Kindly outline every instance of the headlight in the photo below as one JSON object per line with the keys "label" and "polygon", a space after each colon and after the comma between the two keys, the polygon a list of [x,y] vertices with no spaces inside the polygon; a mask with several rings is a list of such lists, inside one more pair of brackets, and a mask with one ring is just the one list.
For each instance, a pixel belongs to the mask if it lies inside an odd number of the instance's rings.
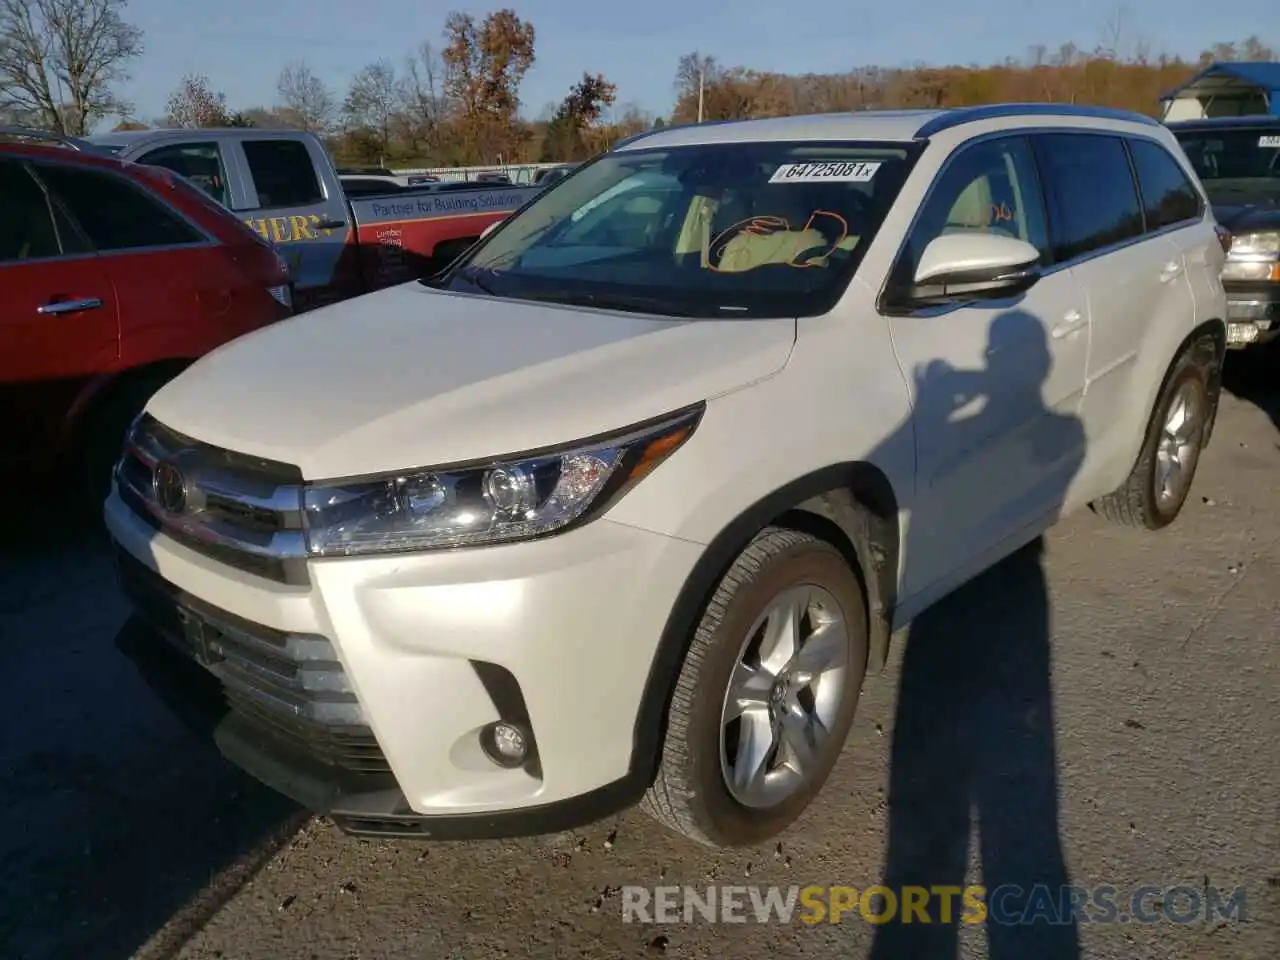
{"label": "headlight", "polygon": [[1280,231],[1268,231],[1237,234],[1233,236],[1230,255],[1274,257],[1280,256]]}
{"label": "headlight", "polygon": [[304,490],[304,517],[308,550],[311,556],[340,556],[399,551],[416,551],[504,542],[535,537],[561,530],[598,514],[677,450],[694,431],[705,407],[699,406],[607,436],[558,449],[517,455],[483,463],[418,470],[366,479],[310,484]]}

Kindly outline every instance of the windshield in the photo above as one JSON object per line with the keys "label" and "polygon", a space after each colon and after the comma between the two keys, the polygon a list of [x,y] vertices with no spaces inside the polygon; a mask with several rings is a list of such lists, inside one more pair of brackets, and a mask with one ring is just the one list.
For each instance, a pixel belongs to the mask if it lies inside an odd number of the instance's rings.
{"label": "windshield", "polygon": [[898,192],[918,152],[915,144],[758,142],[627,150],[606,154],[554,184],[435,281],[435,285],[502,296],[687,317],[797,317],[827,312],[847,285]]}
{"label": "windshield", "polygon": [[1280,199],[1280,126],[1263,126],[1254,127],[1233,127],[1229,129],[1178,132],[1176,135],[1211,199],[1239,199],[1243,195]]}

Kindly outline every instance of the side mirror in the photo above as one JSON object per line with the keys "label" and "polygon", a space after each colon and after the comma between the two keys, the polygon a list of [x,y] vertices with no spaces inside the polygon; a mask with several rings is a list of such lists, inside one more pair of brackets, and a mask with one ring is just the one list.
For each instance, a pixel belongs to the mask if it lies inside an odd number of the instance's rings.
{"label": "side mirror", "polygon": [[1015,238],[996,234],[958,233],[937,237],[926,247],[920,259],[912,284],[905,297],[908,306],[915,307],[978,299],[993,299],[1015,295],[1028,289],[1038,281],[1040,252],[1031,244]]}
{"label": "side mirror", "polygon": [[497,220],[485,227],[480,235],[479,239],[482,240],[488,237],[502,222],[502,220]]}

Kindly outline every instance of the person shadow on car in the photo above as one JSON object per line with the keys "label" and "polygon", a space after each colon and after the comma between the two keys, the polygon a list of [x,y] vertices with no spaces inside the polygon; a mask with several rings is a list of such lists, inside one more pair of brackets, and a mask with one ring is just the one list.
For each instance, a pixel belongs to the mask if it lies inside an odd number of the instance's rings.
{"label": "person shadow on car", "polygon": [[[1051,609],[1039,538],[918,616],[908,629],[893,731],[889,793],[889,834],[884,883],[899,899],[898,909],[874,931],[872,960],[920,960],[958,956],[962,927],[984,920],[991,960],[1073,960],[1081,954],[1074,914],[1061,912],[1058,899],[1069,882],[1059,833],[1050,647]],[[985,369],[960,371],[937,361],[917,377],[916,436],[944,437],[948,450],[966,451],[1012,440],[1017,459],[1053,488],[1038,487],[1036,501],[1061,504],[1084,456],[1086,438],[1079,418],[1046,408],[1040,392],[1053,365],[1042,321],[1024,310],[1000,312],[989,327]],[[904,913],[904,887],[927,889],[927,923]],[[985,887],[986,916],[961,898],[967,882]],[[952,423],[956,411],[981,397],[985,402],[978,414]],[[975,833],[980,875],[969,874],[970,836]],[[1031,902],[1047,890],[1052,908]],[[929,527],[912,520],[920,537],[930,537]]]}

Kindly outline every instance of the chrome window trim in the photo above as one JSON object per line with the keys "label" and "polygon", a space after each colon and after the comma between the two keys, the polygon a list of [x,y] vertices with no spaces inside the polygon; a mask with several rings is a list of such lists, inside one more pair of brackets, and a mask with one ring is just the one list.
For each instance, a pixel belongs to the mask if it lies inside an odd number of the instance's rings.
{"label": "chrome window trim", "polygon": [[34,257],[19,261],[0,261],[0,270],[11,268],[19,268],[34,264],[43,264],[118,257],[126,255],[142,255],[178,251],[211,249],[221,246],[217,241],[210,240],[187,244],[175,245],[163,245],[69,254],[61,254],[50,257]]}

